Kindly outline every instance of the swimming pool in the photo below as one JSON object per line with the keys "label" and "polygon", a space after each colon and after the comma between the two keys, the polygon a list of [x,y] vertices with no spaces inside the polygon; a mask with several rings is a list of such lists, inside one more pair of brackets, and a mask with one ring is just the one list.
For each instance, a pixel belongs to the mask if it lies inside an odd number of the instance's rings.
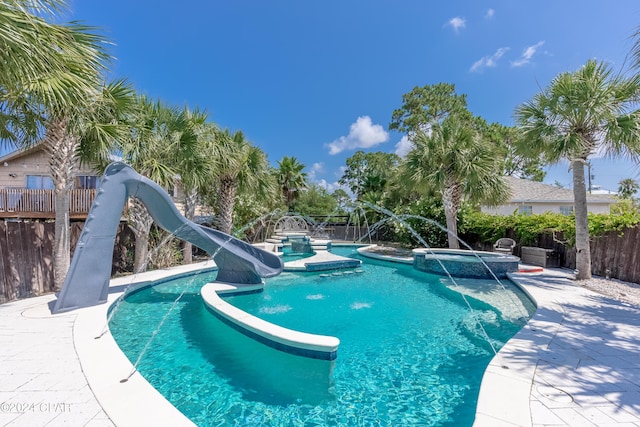
{"label": "swimming pool", "polygon": [[[492,342],[498,348],[519,330],[526,320],[495,308],[477,298],[467,297],[474,310],[472,314],[460,293],[441,277],[418,271],[407,265],[365,259],[360,272],[351,271],[336,275],[313,273],[285,273],[268,280],[263,293],[230,297],[228,301],[246,311],[279,325],[307,332],[338,336],[342,342],[335,361],[310,359],[281,352],[256,342],[221,322],[206,309],[198,292],[216,273],[203,273],[190,278],[164,282],[130,294],[120,305],[110,324],[113,336],[130,360],[135,361],[149,338],[181,292],[187,290],[165,322],[138,366],[140,373],[171,402],[198,425],[301,425],[472,425],[480,381],[485,368],[494,354],[475,319],[480,319]],[[531,314],[534,307],[527,298],[508,282],[507,289]],[[358,258],[354,248],[335,248],[333,252]],[[468,281],[455,286],[473,286]]]}

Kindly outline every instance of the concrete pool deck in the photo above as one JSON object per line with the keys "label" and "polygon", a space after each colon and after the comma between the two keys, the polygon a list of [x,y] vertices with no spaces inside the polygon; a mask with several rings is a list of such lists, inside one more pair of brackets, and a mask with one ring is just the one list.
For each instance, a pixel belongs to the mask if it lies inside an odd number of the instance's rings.
{"label": "concrete pool deck", "polygon": [[[485,371],[476,416],[475,426],[640,426],[640,307],[620,302],[577,286],[570,279],[565,270],[546,269],[540,273],[523,273],[511,275],[537,301],[538,311],[526,326],[502,348]],[[109,332],[96,339],[104,329],[108,304],[55,315],[50,315],[50,304],[56,298],[52,295],[0,304],[0,426],[128,426],[193,425],[171,405],[136,372],[124,384],[133,366],[119,350]],[[131,278],[111,280],[110,303],[123,292]],[[151,272],[136,276],[136,281],[149,281],[177,272],[172,269]],[[181,272],[200,267],[194,265],[176,269]]]}
{"label": "concrete pool deck", "polygon": [[541,273],[519,273],[511,275],[512,280],[521,285],[537,303],[538,309],[533,318],[497,353],[484,374],[477,408],[475,426],[640,426],[640,307],[618,301],[575,285],[566,270],[546,269]]}

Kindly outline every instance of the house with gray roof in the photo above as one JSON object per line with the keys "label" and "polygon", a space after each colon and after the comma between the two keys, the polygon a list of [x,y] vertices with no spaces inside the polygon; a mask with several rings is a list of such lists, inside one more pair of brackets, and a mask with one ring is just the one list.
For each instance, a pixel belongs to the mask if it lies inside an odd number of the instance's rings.
{"label": "house with gray roof", "polygon": [[[511,191],[511,197],[506,203],[495,207],[481,206],[481,212],[497,215],[510,215],[514,213],[529,214],[539,214],[547,212],[553,212],[568,215],[574,211],[574,201],[573,190],[510,176],[505,177]],[[615,195],[587,194],[587,201],[588,211],[592,213],[609,213],[611,205],[617,202]]]}

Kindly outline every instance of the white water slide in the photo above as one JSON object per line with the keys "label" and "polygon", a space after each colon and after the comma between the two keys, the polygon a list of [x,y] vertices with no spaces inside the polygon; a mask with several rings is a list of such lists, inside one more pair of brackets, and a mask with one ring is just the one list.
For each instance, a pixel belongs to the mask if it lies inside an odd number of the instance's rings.
{"label": "white water slide", "polygon": [[128,197],[135,197],[141,200],[157,224],[180,239],[190,242],[209,253],[218,267],[217,281],[240,284],[254,284],[262,282],[262,278],[271,277],[279,274],[283,268],[282,260],[276,255],[258,248],[219,231],[193,223],[180,214],[168,194],[156,183],[144,177],[123,162],[114,162],[107,167],[100,181],[98,190],[77,245],[67,276],[52,313],[57,313],[99,304],[107,301],[114,245],[118,226],[123,209]]}

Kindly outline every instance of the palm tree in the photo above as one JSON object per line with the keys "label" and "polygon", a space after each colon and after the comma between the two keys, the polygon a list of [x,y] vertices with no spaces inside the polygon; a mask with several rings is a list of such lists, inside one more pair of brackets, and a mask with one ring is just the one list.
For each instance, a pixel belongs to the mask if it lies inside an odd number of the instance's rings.
{"label": "palm tree", "polygon": [[54,184],[56,219],[54,249],[54,287],[59,290],[64,281],[70,262],[69,225],[69,192],[73,184],[71,170],[77,158],[93,159],[111,143],[121,130],[117,123],[117,116],[127,103],[129,89],[123,80],[103,85],[101,74],[105,71],[110,58],[105,49],[106,39],[95,33],[95,29],[75,23],[62,25],[49,23],[45,18],[55,18],[55,14],[64,6],[64,2],[53,0],[11,0],[0,3],[0,60],[3,65],[0,81],[0,136],[14,145],[24,148],[41,139],[45,151],[51,156],[50,171]]}
{"label": "palm tree", "polygon": [[[215,125],[207,121],[207,114],[197,108],[192,110],[187,107],[179,108],[167,106],[159,101],[153,101],[144,96],[139,96],[136,111],[130,117],[131,131],[128,138],[124,138],[120,148],[124,160],[140,173],[166,188],[173,187],[178,179],[184,192],[184,214],[187,219],[193,220],[195,215],[195,205],[198,199],[199,192],[204,190],[221,156],[221,149],[215,138],[217,130]],[[128,211],[130,225],[136,238],[134,265],[134,271],[138,272],[146,270],[149,258],[150,231],[154,221],[141,201],[134,198],[131,202]],[[188,242],[183,242],[183,261],[187,263],[191,262],[192,245]]]}
{"label": "palm tree", "polygon": [[[172,162],[179,177],[183,192],[184,216],[190,220],[194,220],[196,207],[199,197],[199,193],[203,191],[208,182],[213,170],[217,164],[219,156],[215,153],[218,147],[215,143],[216,126],[207,121],[207,114],[197,109],[192,111],[185,107],[175,118],[172,124],[171,146],[170,151],[173,158]],[[192,246],[191,242],[183,241],[183,263],[190,263],[192,259]]]}
{"label": "palm tree", "polygon": [[108,156],[112,147],[129,131],[122,119],[130,107],[132,99],[132,90],[128,84],[120,80],[104,85],[101,91],[95,93],[80,105],[50,111],[50,116],[45,123],[46,133],[42,142],[43,148],[49,157],[50,172],[54,186],[55,220],[54,261],[54,282],[56,289],[60,289],[66,276],[70,262],[70,238],[69,234],[70,224],[69,218],[70,198],[69,191],[74,185],[74,170],[78,159],[95,164],[100,159]]}
{"label": "palm tree", "polygon": [[214,172],[218,190],[217,204],[218,226],[221,231],[230,234],[233,226],[233,214],[236,198],[239,191],[255,192],[261,194],[272,194],[274,190],[271,178],[266,154],[246,140],[243,133],[239,131],[232,134],[227,130],[219,131],[216,139],[222,148],[223,152],[220,156],[220,162],[216,171]]}
{"label": "palm tree", "polygon": [[298,195],[300,191],[308,187],[307,180],[307,174],[302,170],[306,167],[298,161],[295,157],[284,156],[278,163],[278,167],[275,171],[277,181],[283,195],[287,209],[287,211],[291,211],[291,205]]}
{"label": "palm tree", "polygon": [[515,114],[518,123],[526,135],[520,146],[521,151],[531,156],[542,155],[553,164],[563,159],[569,160],[573,174],[573,187],[575,206],[576,246],[576,267],[578,271],[576,279],[589,279],[591,275],[591,261],[589,239],[585,176],[585,166],[592,155],[598,151],[614,156],[626,156],[636,160],[640,159],[640,116],[634,106],[640,96],[640,74],[629,77],[613,73],[611,68],[602,62],[590,60],[576,72],[568,72],[557,75],[544,90],[516,109]]}
{"label": "palm tree", "polygon": [[[154,102],[146,97],[142,96],[137,98],[137,107],[131,115],[129,124],[132,130],[128,138],[123,139],[119,147],[123,160],[140,173],[165,188],[173,185],[177,172],[172,162],[170,149],[173,128],[172,123],[180,113],[175,109],[164,105],[158,101]],[[136,197],[130,201],[127,211],[129,225],[133,231],[136,239],[134,262],[134,272],[145,271],[148,263],[149,236],[153,220],[144,205]]]}
{"label": "palm tree", "polygon": [[631,55],[631,66],[636,69],[640,69],[640,25],[630,37],[635,40],[630,53]]}
{"label": "palm tree", "polygon": [[105,50],[106,39],[96,34],[94,28],[75,23],[61,25],[49,23],[46,18],[54,19],[65,3],[58,0],[10,0],[0,2],[0,61],[2,68],[0,75],[0,138],[18,146],[25,146],[42,138],[43,122],[50,113],[82,104],[100,85],[100,73],[105,70],[109,57]]}
{"label": "palm tree", "polygon": [[480,133],[473,127],[470,119],[460,115],[446,117],[442,122],[433,124],[430,133],[417,131],[412,140],[414,147],[406,156],[403,175],[410,181],[430,189],[440,195],[444,206],[449,248],[459,248],[459,242],[457,238],[457,214],[463,201],[480,202],[491,205],[498,204],[508,196],[508,187],[500,175],[503,157],[499,155],[497,145],[481,137]]}
{"label": "palm tree", "polygon": [[618,191],[619,196],[623,199],[632,199],[634,194],[636,194],[640,188],[640,184],[635,180],[630,178],[627,178],[620,181]]}

